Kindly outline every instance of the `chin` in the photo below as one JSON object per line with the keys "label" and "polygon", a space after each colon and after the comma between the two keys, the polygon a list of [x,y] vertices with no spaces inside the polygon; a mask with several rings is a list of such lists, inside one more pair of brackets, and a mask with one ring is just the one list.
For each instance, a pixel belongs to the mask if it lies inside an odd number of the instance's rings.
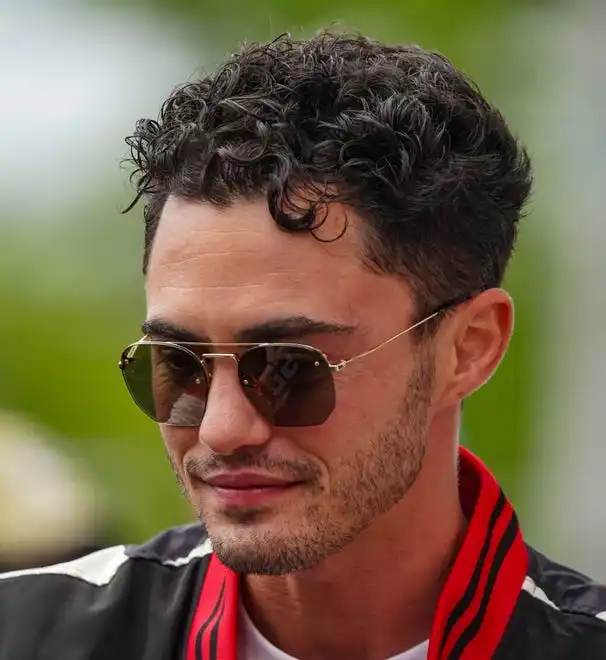
{"label": "chin", "polygon": [[238,538],[223,536],[211,536],[214,551],[221,562],[236,572],[244,574],[269,575],[275,576],[288,574],[311,568],[322,558],[312,558],[296,544],[292,544],[292,539],[287,540],[276,535],[268,534],[264,536],[247,537],[239,534]]}
{"label": "chin", "polygon": [[328,526],[319,527],[315,524],[300,525],[296,528],[287,520],[271,520],[260,518],[254,519],[251,511],[248,519],[239,522],[225,519],[220,521],[216,519],[207,521],[206,526],[213,546],[213,550],[222,563],[238,573],[276,576],[312,569],[326,559],[340,550],[354,539],[349,535],[343,534],[341,530],[332,529]]}

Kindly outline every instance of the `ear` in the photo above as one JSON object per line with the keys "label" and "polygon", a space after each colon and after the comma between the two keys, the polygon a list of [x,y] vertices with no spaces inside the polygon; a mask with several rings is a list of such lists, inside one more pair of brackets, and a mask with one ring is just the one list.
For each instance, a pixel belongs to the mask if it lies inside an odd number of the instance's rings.
{"label": "ear", "polygon": [[450,404],[458,403],[486,383],[496,370],[506,351],[512,333],[514,317],[513,303],[509,295],[503,289],[490,289],[480,294],[471,301],[460,308],[456,314],[450,329],[450,339],[447,350],[449,354],[447,358],[448,372],[445,376],[448,382],[444,394]]}

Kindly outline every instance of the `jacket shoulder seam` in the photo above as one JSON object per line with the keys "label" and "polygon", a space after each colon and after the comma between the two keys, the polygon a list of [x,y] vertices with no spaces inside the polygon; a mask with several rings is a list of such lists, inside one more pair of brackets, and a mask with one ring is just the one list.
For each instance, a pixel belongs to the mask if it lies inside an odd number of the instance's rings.
{"label": "jacket shoulder seam", "polygon": [[89,584],[99,587],[109,584],[115,577],[121,567],[129,563],[141,561],[148,561],[164,566],[178,568],[189,564],[212,553],[212,549],[209,539],[203,543],[195,547],[186,555],[179,557],[167,559],[149,554],[134,554],[128,551],[127,546],[123,545],[114,546],[100,550],[75,560],[44,567],[21,570],[0,574],[0,582],[31,576],[61,576],[72,577]]}
{"label": "jacket shoulder seam", "polygon": [[558,605],[551,599],[547,595],[543,589],[538,585],[532,577],[527,576],[522,586],[522,590],[545,605],[555,610],[565,613],[588,616],[596,619],[606,625],[606,610],[602,611],[591,611],[580,609],[565,608]]}

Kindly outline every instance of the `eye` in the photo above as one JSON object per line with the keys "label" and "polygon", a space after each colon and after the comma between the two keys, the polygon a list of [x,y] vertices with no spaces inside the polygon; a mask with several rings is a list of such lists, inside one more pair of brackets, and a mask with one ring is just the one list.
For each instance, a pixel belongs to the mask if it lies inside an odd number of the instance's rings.
{"label": "eye", "polygon": [[195,359],[190,354],[179,348],[167,346],[163,346],[158,349],[159,357],[159,363],[173,373],[182,375],[187,373],[191,373],[199,369]]}

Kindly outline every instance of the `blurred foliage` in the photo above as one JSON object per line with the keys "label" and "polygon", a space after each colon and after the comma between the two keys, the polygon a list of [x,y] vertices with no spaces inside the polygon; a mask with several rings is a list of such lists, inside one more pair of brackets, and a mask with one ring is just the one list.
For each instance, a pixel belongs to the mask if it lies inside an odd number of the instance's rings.
{"label": "blurred foliage", "polygon": [[[65,450],[84,459],[113,513],[109,523],[110,541],[138,541],[160,529],[192,517],[175,484],[156,427],[134,408],[122,383],[117,363],[122,347],[137,338],[144,313],[142,279],[139,273],[142,229],[135,212],[128,217],[119,216],[118,207],[126,199],[116,191],[107,190],[73,214],[73,221],[25,235],[0,218],[0,309],[5,312],[0,324],[0,407],[26,412],[62,436]],[[386,40],[413,41],[443,51],[480,83],[506,112],[533,82],[532,68],[521,71],[516,64],[522,56],[509,31],[508,21],[523,3],[480,0],[388,1],[376,3],[349,0],[289,2],[274,0],[208,2],[185,0],[113,1],[118,11],[154,10],[167,17],[194,49],[199,47],[201,64],[215,63],[244,40],[269,39],[284,31],[303,35],[334,22]],[[532,355],[542,332],[538,305],[551,266],[530,233],[522,232],[521,245],[506,282],[517,303],[516,333],[507,358],[489,385],[473,396],[465,410],[464,440],[489,463],[516,504],[519,481],[533,430],[532,405],[538,389]],[[149,109],[148,116],[156,116],[160,102]],[[192,73],[184,70],[183,80]]]}

